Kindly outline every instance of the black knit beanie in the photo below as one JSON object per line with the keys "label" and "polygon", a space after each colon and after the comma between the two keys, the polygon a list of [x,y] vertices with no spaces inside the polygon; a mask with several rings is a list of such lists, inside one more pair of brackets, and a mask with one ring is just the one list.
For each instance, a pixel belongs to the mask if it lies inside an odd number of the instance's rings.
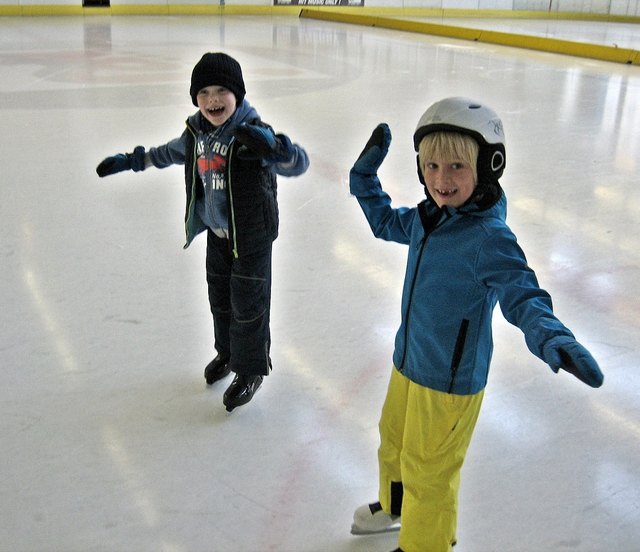
{"label": "black knit beanie", "polygon": [[232,92],[235,96],[238,104],[242,102],[246,93],[241,68],[238,62],[233,58],[223,53],[206,53],[195,66],[192,72],[190,92],[194,106],[197,106],[197,95],[199,91],[206,87],[214,85],[226,88]]}

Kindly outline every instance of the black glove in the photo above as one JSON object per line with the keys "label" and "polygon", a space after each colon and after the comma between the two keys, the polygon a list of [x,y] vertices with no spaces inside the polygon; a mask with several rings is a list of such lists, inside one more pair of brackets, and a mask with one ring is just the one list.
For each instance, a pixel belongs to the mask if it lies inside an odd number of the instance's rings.
{"label": "black glove", "polygon": [[97,166],[96,171],[99,176],[102,177],[127,170],[132,170],[135,172],[141,171],[145,169],[145,148],[142,146],[137,146],[132,153],[120,154],[106,158]]}
{"label": "black glove", "polygon": [[295,153],[295,151],[289,138],[282,134],[275,134],[271,128],[263,126],[246,124],[242,124],[234,130],[234,136],[248,151],[241,155],[246,158],[263,159],[269,163],[285,163],[291,161]]}
{"label": "black glove", "polygon": [[602,385],[604,377],[596,361],[586,348],[571,337],[567,336],[557,336],[549,340],[544,346],[543,351],[544,359],[554,372],[558,372],[561,368],[570,373],[583,382],[592,387],[598,388]]}
{"label": "black glove", "polygon": [[352,168],[352,172],[364,175],[375,175],[387,154],[391,141],[391,131],[386,123],[380,123],[374,130],[364,148]]}

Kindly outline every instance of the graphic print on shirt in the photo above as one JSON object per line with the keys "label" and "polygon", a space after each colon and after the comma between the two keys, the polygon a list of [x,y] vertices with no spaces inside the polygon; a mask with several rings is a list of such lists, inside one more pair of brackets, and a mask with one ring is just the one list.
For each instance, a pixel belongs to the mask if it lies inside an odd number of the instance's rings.
{"label": "graphic print on shirt", "polygon": [[206,140],[214,137],[209,137],[198,141],[197,150],[197,165],[199,174],[206,188],[210,190],[224,190],[226,185],[225,177],[226,161],[226,156],[228,149],[228,145],[224,144],[217,140]]}
{"label": "graphic print on shirt", "polygon": [[214,133],[202,133],[197,140],[197,170],[204,187],[204,198],[196,203],[196,211],[204,224],[212,230],[220,237],[228,237],[227,188],[226,176],[227,158],[230,145],[221,138],[219,130]]}

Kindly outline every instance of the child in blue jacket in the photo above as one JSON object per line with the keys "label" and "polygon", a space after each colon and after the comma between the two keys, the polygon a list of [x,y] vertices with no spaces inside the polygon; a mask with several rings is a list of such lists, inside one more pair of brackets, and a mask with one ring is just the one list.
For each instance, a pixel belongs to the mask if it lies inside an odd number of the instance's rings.
{"label": "child in blue jacket", "polygon": [[418,157],[418,173],[428,198],[414,208],[391,208],[391,199],[383,190],[376,173],[387,153],[392,136],[386,123],[378,126],[350,172],[350,191],[356,197],[376,237],[408,245],[409,251],[401,305],[402,320],[395,341],[392,373],[379,424],[381,442],[378,453],[379,467],[379,501],[362,506],[355,511],[352,532],[359,535],[400,529],[397,552],[447,552],[455,543],[460,472],[481,407],[493,348],[491,319],[496,302],[507,320],[522,330],[529,350],[557,372],[561,367],[592,387],[600,387],[604,378],[595,360],[554,315],[550,295],[540,287],[506,221],[506,199],[498,181],[505,167],[505,145],[502,121],[491,108],[468,98],[446,98],[429,107],[420,119],[413,137]]}
{"label": "child in blue jacket", "polygon": [[151,166],[163,168],[176,164],[185,166],[186,202],[185,217],[186,249],[198,233],[207,232],[206,274],[210,307],[213,316],[216,356],[205,368],[205,381],[210,385],[234,371],[235,377],[222,398],[228,411],[249,402],[271,369],[270,348],[270,313],[272,244],[278,234],[277,175],[296,176],[306,172],[309,163],[306,151],[282,134],[275,134],[245,98],[245,87],[241,67],[235,59],[223,53],[206,53],[193,68],[189,95],[198,111],[187,119],[186,128],[180,136],[163,145],[146,150],[140,145],[131,153],[114,155],[102,161],[96,169],[100,178],[125,170],[141,171]]}

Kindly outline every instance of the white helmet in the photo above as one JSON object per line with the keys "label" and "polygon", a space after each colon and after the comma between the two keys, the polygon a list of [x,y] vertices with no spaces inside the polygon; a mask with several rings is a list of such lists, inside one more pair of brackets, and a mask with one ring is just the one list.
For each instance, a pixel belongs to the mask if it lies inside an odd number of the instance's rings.
{"label": "white helmet", "polygon": [[431,133],[441,131],[458,132],[472,137],[479,143],[479,152],[477,166],[479,185],[497,183],[504,170],[506,160],[505,149],[505,138],[502,122],[498,116],[492,109],[481,103],[464,97],[450,97],[437,102],[428,108],[419,120],[414,136],[414,147],[418,152],[420,143],[425,136]]}

